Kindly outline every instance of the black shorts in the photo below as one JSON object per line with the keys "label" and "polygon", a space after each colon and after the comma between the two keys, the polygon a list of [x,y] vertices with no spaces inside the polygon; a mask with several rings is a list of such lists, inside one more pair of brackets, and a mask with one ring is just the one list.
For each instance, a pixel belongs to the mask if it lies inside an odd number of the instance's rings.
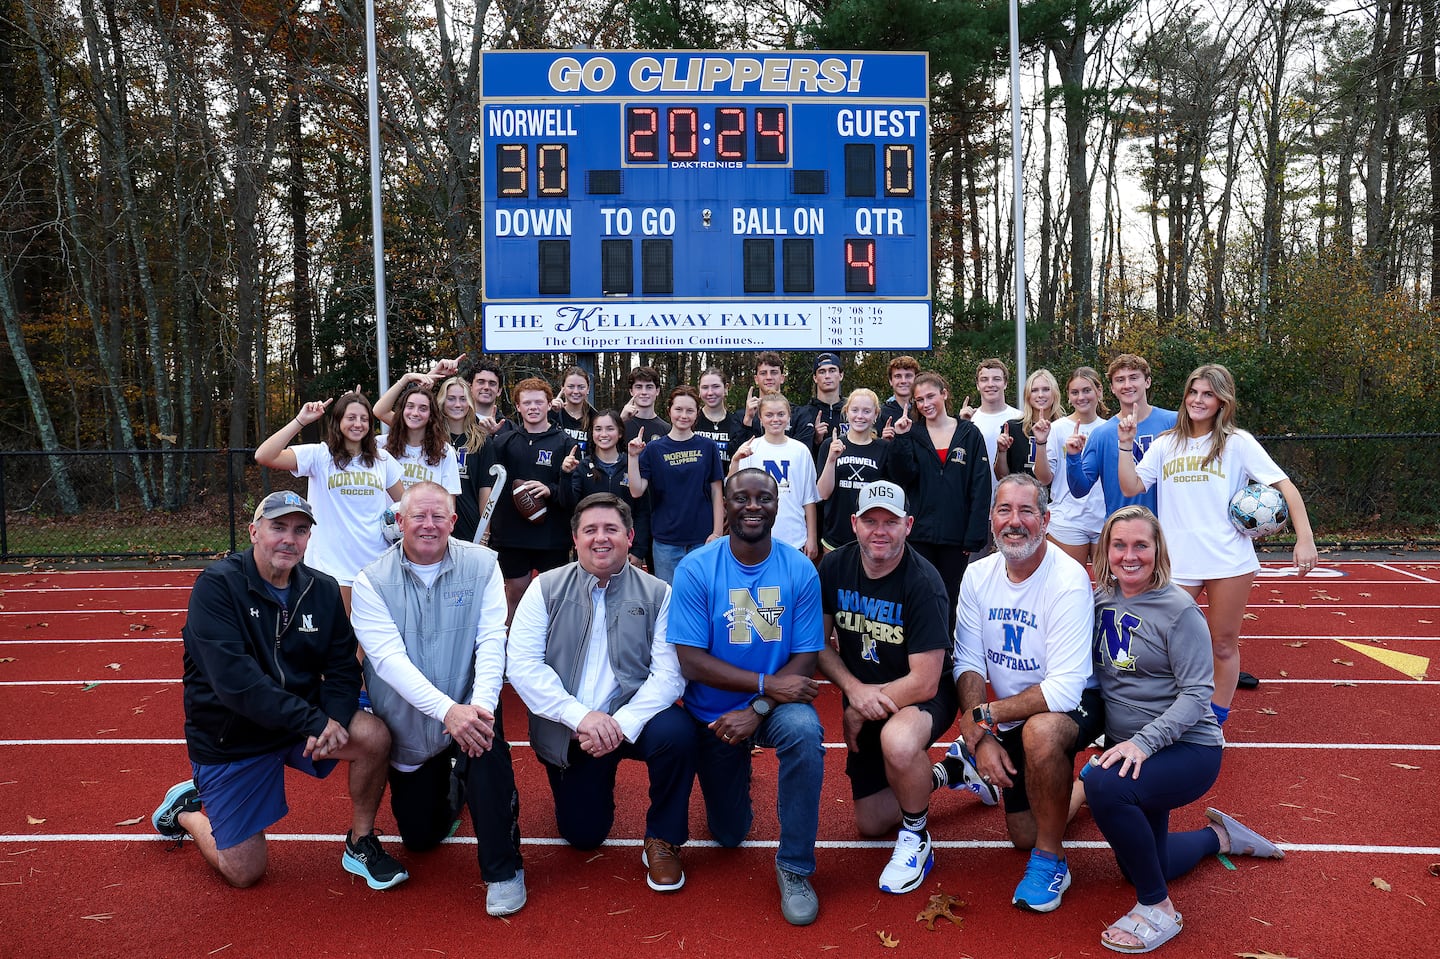
{"label": "black shorts", "polygon": [[569,549],[531,549],[515,547],[501,547],[497,549],[498,563],[503,577],[508,580],[526,577],[532,572],[542,572],[565,565],[569,560]]}
{"label": "black shorts", "polygon": [[[845,771],[851,782],[852,799],[857,800],[879,793],[890,786],[886,775],[880,737],[885,721],[867,721],[862,725],[857,740],[858,752],[847,752]],[[913,705],[931,718],[930,742],[933,743],[944,736],[954,722],[958,709],[958,699],[955,686],[942,676],[939,693],[935,699]]]}
{"label": "black shorts", "polygon": [[[1066,750],[1073,764],[1073,758],[1104,732],[1104,700],[1098,686],[1083,690],[1081,701],[1077,708],[1064,714],[1077,724],[1077,733]],[[1011,778],[1014,786],[1002,790],[1006,814],[1029,811],[1030,805],[1025,787],[1025,757],[1022,724],[998,733],[996,738],[1005,749],[1017,771]]]}

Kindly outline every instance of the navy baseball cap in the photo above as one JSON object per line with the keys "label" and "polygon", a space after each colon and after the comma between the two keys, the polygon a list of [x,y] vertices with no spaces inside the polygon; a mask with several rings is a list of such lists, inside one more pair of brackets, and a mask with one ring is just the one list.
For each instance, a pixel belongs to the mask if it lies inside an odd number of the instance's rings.
{"label": "navy baseball cap", "polygon": [[842,366],[840,358],[838,355],[832,352],[822,352],[816,358],[814,364],[814,371],[818,372],[823,367],[832,365],[838,368]]}

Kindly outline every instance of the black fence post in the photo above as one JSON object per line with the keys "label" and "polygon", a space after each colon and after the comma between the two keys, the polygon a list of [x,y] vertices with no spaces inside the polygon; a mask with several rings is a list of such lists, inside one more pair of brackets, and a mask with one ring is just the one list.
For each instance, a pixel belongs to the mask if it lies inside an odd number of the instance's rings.
{"label": "black fence post", "polygon": [[237,550],[236,508],[236,488],[235,461],[236,451],[227,448],[226,455],[226,466],[227,510],[229,529],[229,549],[232,554]]}
{"label": "black fence post", "polygon": [[6,515],[8,511],[8,501],[6,497],[5,475],[7,462],[4,452],[0,452],[0,559],[9,559],[8,539],[8,529],[6,519]]}

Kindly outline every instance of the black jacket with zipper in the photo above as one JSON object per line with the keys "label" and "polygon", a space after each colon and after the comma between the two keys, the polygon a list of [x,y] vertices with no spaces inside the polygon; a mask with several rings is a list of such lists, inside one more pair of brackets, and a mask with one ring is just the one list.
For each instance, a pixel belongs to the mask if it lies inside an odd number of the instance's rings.
{"label": "black jacket with zipper", "polygon": [[888,466],[891,475],[908,493],[910,514],[915,518],[909,538],[913,542],[961,546],[970,553],[982,549],[988,539],[992,476],[984,438],[977,427],[969,421],[957,418],[945,461],[941,461],[923,420],[916,420],[907,433],[897,433],[890,447]]}
{"label": "black jacket with zipper", "polygon": [[262,581],[251,549],[222,559],[201,572],[192,590],[183,637],[185,729],[190,760],[203,764],[228,763],[282,749],[322,732],[330,718],[348,727],[357,709],[362,674],[356,655],[357,643],[334,578],[299,564],[292,570],[288,598],[288,626],[281,630],[281,608]]}

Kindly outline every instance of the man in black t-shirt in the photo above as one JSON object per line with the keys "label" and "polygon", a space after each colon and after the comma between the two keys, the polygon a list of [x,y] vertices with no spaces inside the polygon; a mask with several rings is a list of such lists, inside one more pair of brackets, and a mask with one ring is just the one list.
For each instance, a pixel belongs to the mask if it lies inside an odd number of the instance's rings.
{"label": "man in black t-shirt", "polygon": [[957,711],[956,691],[949,680],[953,642],[948,630],[947,594],[937,570],[905,543],[914,519],[906,514],[904,491],[894,483],[879,481],[862,487],[853,521],[856,541],[828,554],[819,566],[826,634],[833,644],[820,652],[819,668],[844,694],[843,728],[848,751],[846,771],[851,781],[857,829],[864,836],[876,836],[900,826],[895,850],[879,881],[881,890],[899,894],[920,887],[934,860],[927,824],[932,775],[928,747],[950,728]]}

